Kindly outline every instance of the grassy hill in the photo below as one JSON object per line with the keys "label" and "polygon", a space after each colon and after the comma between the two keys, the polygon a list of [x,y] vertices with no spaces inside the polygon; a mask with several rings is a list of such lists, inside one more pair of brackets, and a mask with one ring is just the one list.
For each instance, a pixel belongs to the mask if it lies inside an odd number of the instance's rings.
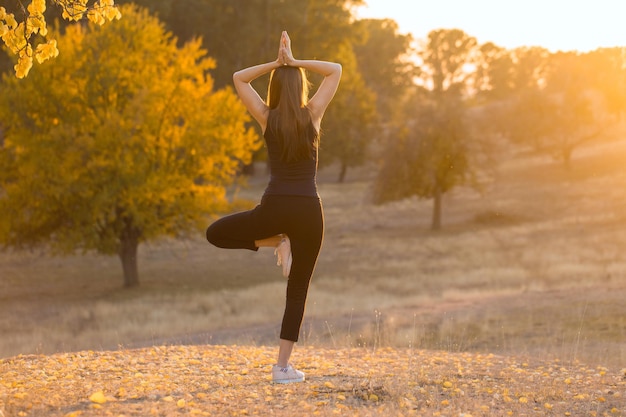
{"label": "grassy hill", "polygon": [[[65,415],[80,411],[97,415],[144,415],[146,410],[164,416],[171,412],[209,412],[218,398],[212,392],[233,394],[218,403],[227,415],[268,406],[258,414],[290,415],[293,400],[327,415],[345,406],[347,415],[403,415],[414,409],[418,415],[555,415],[623,415],[623,370],[626,366],[626,173],[626,139],[590,145],[576,153],[569,170],[545,157],[523,153],[501,162],[482,193],[460,188],[444,198],[443,231],[429,231],[431,202],[411,199],[374,207],[369,198],[372,174],[367,168],[349,173],[346,184],[335,184],[332,168],[320,173],[320,189],[326,212],[325,242],[311,288],[302,335],[294,362],[310,375],[307,385],[280,389],[265,383],[274,346],[283,309],[285,283],[269,249],[253,253],[215,249],[201,237],[186,241],[165,240],[140,247],[140,289],[123,290],[118,259],[91,255],[54,258],[44,251],[0,253],[0,359],[5,415]],[[267,178],[261,173],[237,196],[258,201]],[[108,400],[96,409],[88,397],[101,389]],[[219,380],[219,366],[231,373]],[[147,394],[134,390],[137,385],[146,387]],[[248,391],[257,395],[256,401],[246,396]]]}

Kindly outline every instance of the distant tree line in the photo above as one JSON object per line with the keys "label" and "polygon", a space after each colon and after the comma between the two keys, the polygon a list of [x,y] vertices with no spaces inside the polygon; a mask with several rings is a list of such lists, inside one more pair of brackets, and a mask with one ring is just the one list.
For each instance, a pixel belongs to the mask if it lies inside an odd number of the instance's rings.
{"label": "distant tree line", "polygon": [[433,199],[432,229],[441,228],[442,195],[459,185],[480,186],[480,178],[486,178],[496,165],[503,144],[520,145],[555,157],[569,167],[573,151],[581,145],[597,138],[623,119],[626,112],[626,47],[599,49],[588,53],[566,52],[552,53],[541,47],[524,47],[508,51],[492,43],[478,44],[476,39],[458,29],[432,31],[416,52],[417,56],[415,84],[393,100],[396,106],[386,147],[381,157],[381,166],[374,188],[374,199],[380,203],[413,196]]}
{"label": "distant tree line", "polygon": [[[34,67],[26,79],[16,80],[10,55],[0,57],[0,69],[4,72],[0,100],[0,242],[15,247],[47,244],[62,252],[80,249],[119,254],[127,286],[138,285],[136,254],[138,244],[165,234],[179,236],[201,224],[206,215],[225,208],[225,189],[252,157],[262,157],[260,135],[230,89],[233,71],[275,58],[277,35],[288,29],[298,56],[341,61],[344,71],[342,83],[323,125],[321,165],[335,163],[340,167],[338,180],[343,182],[349,169],[375,160],[378,172],[373,185],[373,199],[376,204],[414,196],[433,200],[432,229],[441,228],[442,196],[460,185],[477,186],[496,162],[503,144],[519,144],[554,156],[568,166],[577,147],[601,136],[626,114],[626,47],[600,49],[587,53],[565,52],[552,53],[538,46],[508,50],[491,43],[479,44],[475,38],[459,29],[438,29],[419,41],[400,33],[395,21],[374,19],[355,20],[352,12],[361,0],[135,0],[118,0],[123,19],[100,27],[86,22],[69,25],[61,19],[56,31],[62,53],[53,61]],[[261,91],[268,82],[262,78],[257,86]]]}

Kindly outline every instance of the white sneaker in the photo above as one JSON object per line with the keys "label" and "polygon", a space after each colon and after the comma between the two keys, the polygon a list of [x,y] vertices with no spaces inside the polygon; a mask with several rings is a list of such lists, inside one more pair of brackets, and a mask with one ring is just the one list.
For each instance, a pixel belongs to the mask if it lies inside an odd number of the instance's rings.
{"label": "white sneaker", "polygon": [[288,277],[290,273],[292,262],[292,257],[290,241],[288,237],[285,234],[283,238],[279,244],[276,248],[274,254],[277,255],[277,266],[282,266],[282,272],[284,277]]}
{"label": "white sneaker", "polygon": [[305,375],[304,373],[293,368],[293,367],[290,363],[286,368],[282,368],[275,364],[272,369],[272,382],[275,383],[285,384],[292,383],[303,382],[305,379]]}

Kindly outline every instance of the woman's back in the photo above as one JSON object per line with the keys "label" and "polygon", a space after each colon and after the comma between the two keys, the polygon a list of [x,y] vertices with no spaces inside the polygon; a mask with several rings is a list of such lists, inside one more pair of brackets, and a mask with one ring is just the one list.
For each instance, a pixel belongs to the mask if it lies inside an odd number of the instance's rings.
{"label": "woman's back", "polygon": [[[318,197],[316,181],[317,163],[318,156],[317,151],[317,147],[311,147],[311,152],[310,157],[304,157],[288,162],[284,156],[282,138],[272,123],[269,123],[264,134],[267,147],[270,170],[270,180],[265,192],[266,195],[290,195]],[[310,122],[308,128],[311,130],[307,136],[308,137],[315,133],[315,129]],[[285,138],[285,141],[296,140],[302,140],[302,138]]]}

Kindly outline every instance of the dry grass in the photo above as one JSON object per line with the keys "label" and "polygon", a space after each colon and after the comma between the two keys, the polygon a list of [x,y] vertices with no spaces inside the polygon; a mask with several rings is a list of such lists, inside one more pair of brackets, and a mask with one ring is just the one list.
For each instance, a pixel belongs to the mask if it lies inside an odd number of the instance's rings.
{"label": "dry grass", "polygon": [[[578,153],[570,173],[546,158],[521,156],[501,165],[497,179],[482,194],[460,189],[444,199],[444,231],[429,231],[431,202],[412,199],[375,207],[368,201],[371,173],[367,170],[351,173],[346,184],[335,184],[333,170],[322,171],[319,185],[326,211],[326,239],[311,290],[301,345],[344,348],[389,346],[444,350],[536,355],[547,360],[579,361],[617,368],[626,367],[626,263],[623,254],[626,247],[626,141],[594,146]],[[268,249],[255,254],[212,248],[199,236],[197,240],[182,242],[165,241],[140,248],[141,289],[122,290],[118,259],[95,256],[52,258],[40,253],[0,253],[0,358],[20,354],[141,346],[165,343],[221,343],[272,344],[275,340],[284,302],[284,283]],[[255,200],[260,196],[265,179],[261,176],[239,195]]]}
{"label": "dry grass", "polygon": [[623,416],[626,412],[626,370],[614,371],[607,368],[495,355],[384,348],[375,349],[357,348],[347,349],[305,348],[299,351],[294,363],[307,374],[306,382],[287,386],[270,385],[270,369],[276,354],[275,348],[244,346],[176,346],[102,352],[81,352],[48,356],[21,356],[0,361],[0,415],[27,417],[128,416],[176,416],[191,415],[214,416],[256,415],[299,416],[304,415],[387,416]]}

